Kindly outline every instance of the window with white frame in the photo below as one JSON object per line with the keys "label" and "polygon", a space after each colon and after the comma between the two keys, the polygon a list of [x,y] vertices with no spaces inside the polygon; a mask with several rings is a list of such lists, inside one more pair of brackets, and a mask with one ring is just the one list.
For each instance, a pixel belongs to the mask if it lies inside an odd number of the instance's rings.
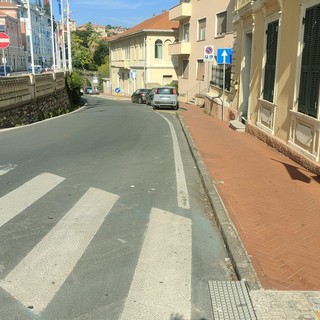
{"label": "window with white frame", "polygon": [[320,91],[319,93],[320,81],[320,4],[307,8],[302,22],[304,27],[303,43],[304,43],[302,55],[299,92],[298,103],[298,111],[312,117],[317,118],[319,110],[319,99]]}
{"label": "window with white frame", "polygon": [[216,35],[219,36],[223,36],[227,31],[227,11],[223,11],[225,12],[218,13],[216,16]]}
{"label": "window with white frame", "polygon": [[198,41],[202,41],[205,40],[206,36],[206,18],[204,18],[199,20],[198,21]]}
{"label": "window with white frame", "polygon": [[190,24],[188,23],[186,24],[184,24],[183,27],[183,39],[182,37],[183,42],[189,42],[189,36]]}
{"label": "window with white frame", "polygon": [[201,59],[197,60],[197,76],[196,80],[203,81],[204,81],[205,69],[205,64],[203,60],[204,59]]}
{"label": "window with white frame", "polygon": [[157,41],[156,39],[155,46],[155,58],[161,59],[163,55],[163,43],[162,41],[158,39]]}

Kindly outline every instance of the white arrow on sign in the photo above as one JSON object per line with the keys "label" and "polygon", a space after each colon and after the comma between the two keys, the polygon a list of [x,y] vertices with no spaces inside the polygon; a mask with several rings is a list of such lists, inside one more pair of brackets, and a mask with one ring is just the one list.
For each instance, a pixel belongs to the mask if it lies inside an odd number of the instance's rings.
{"label": "white arrow on sign", "polygon": [[223,60],[223,64],[226,64],[226,58],[228,55],[228,54],[225,49],[222,53]]}

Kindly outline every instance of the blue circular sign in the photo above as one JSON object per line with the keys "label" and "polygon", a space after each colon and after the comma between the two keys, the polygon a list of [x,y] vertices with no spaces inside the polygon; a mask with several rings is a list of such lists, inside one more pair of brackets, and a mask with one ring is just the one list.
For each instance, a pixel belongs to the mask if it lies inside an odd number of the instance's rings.
{"label": "blue circular sign", "polygon": [[115,92],[117,93],[121,93],[119,92],[121,91],[119,87],[117,87],[116,89],[115,87]]}
{"label": "blue circular sign", "polygon": [[213,50],[213,48],[209,46],[205,48],[205,52],[208,54],[212,54]]}

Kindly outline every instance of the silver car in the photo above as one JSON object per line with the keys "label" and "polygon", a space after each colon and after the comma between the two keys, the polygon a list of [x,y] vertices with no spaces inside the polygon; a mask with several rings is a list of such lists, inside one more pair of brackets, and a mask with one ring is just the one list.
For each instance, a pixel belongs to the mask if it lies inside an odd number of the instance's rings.
{"label": "silver car", "polygon": [[152,89],[149,93],[147,97],[147,104],[149,104],[154,108],[152,109],[163,108],[168,108],[176,110],[179,108],[178,96],[177,91],[175,87],[171,87],[165,86],[163,87],[157,87]]}

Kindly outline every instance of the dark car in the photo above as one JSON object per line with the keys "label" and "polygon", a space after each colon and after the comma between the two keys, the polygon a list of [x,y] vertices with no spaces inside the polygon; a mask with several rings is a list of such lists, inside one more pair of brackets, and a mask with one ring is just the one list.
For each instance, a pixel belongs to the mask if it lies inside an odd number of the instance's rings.
{"label": "dark car", "polygon": [[141,104],[144,103],[146,103],[146,97],[149,91],[149,89],[144,89],[144,88],[142,89],[137,89],[131,96],[131,100],[133,103],[137,102]]}
{"label": "dark car", "polygon": [[164,86],[162,87],[158,87],[154,88],[149,92],[146,103],[150,105],[155,109],[160,108],[168,108],[176,110],[179,108],[178,96],[177,91],[175,87]]}
{"label": "dark car", "polygon": [[11,66],[9,65],[0,65],[0,77],[9,76],[11,76],[13,72],[13,70]]}

